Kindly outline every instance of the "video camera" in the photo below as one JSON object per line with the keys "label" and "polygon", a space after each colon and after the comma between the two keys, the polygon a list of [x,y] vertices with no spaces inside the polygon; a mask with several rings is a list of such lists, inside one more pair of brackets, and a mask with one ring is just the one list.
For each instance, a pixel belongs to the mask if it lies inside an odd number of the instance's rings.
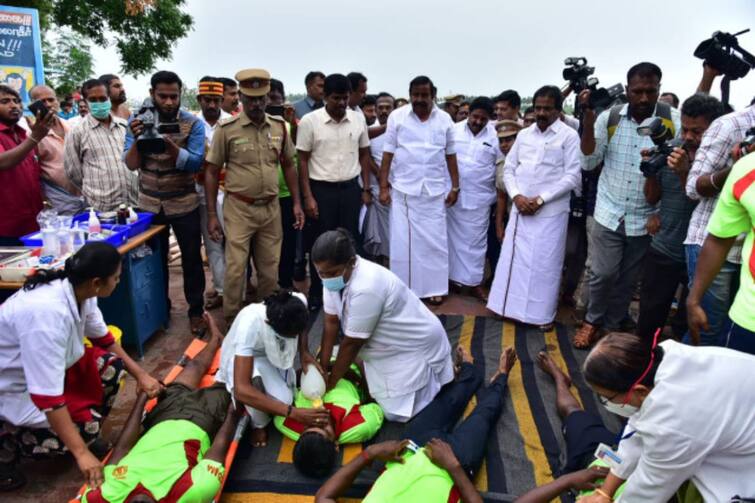
{"label": "video camera", "polygon": [[569,86],[576,95],[586,89],[590,90],[589,108],[594,109],[598,112],[606,109],[623,97],[624,89],[621,84],[616,84],[608,88],[598,88],[599,80],[595,77],[589,77],[595,72],[595,67],[588,66],[586,57],[569,57],[564,60],[566,67],[562,73],[563,78],[569,82]]}
{"label": "video camera", "polygon": [[704,60],[705,63],[719,71],[729,78],[729,80],[735,80],[744,77],[755,65],[755,56],[743,49],[739,44],[737,40],[738,36],[751,31],[747,29],[733,34],[718,31],[714,32],[711,38],[700,43],[694,52],[694,56]]}
{"label": "video camera", "polygon": [[138,151],[142,154],[160,154],[166,151],[166,144],[163,135],[168,134],[176,134],[180,132],[180,127],[176,119],[170,122],[159,122],[159,114],[151,98],[146,98],[143,102],[141,107],[135,118],[139,120],[143,126],[143,131],[136,141]]}
{"label": "video camera", "polygon": [[649,159],[640,161],[640,169],[645,177],[655,176],[666,164],[668,157],[676,147],[682,147],[684,143],[680,138],[672,138],[672,131],[666,127],[660,117],[651,117],[644,120],[637,128],[637,133],[641,136],[649,136],[655,145],[649,152]]}

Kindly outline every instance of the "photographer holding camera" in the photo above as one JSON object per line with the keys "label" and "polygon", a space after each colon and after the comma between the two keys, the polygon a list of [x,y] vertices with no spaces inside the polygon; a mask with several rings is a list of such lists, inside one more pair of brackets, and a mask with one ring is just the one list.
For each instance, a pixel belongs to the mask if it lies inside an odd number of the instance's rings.
{"label": "photographer holding camera", "polygon": [[651,139],[638,135],[637,128],[640,123],[651,116],[658,116],[673,134],[680,129],[680,112],[658,101],[662,71],[653,63],[642,62],[628,69],[626,90],[628,104],[615,106],[603,112],[597,117],[590,103],[590,89],[580,92],[578,99],[583,111],[583,129],[581,139],[583,158],[582,168],[587,171],[593,170],[603,161],[603,167],[599,182],[594,216],[595,224],[589,239],[591,263],[590,296],[584,323],[575,336],[574,345],[578,348],[587,348],[599,338],[601,326],[609,330],[628,329],[628,308],[642,262],[651,240],[646,228],[647,218],[655,209],[646,201],[643,191],[644,179],[639,167],[642,150],[652,146]]}
{"label": "photographer holding camera", "polygon": [[686,331],[686,319],[685,304],[688,278],[684,243],[691,215],[697,203],[686,197],[685,186],[690,167],[705,132],[713,121],[723,114],[723,107],[719,99],[701,94],[695,94],[684,101],[681,110],[681,130],[680,139],[683,143],[681,147],[675,147],[669,155],[663,158],[663,165],[655,171],[651,170],[646,174],[644,191],[647,202],[652,205],[659,204],[657,213],[651,214],[648,220],[647,229],[652,238],[650,248],[645,258],[641,292],[637,334],[650,342],[656,330],[663,327],[679,284],[685,286],[679,304],[679,314],[672,323],[676,337],[681,338]]}
{"label": "photographer holding camera", "polygon": [[[193,177],[203,165],[205,149],[205,129],[203,124],[195,115],[180,109],[181,80],[174,72],[160,71],[151,76],[150,99],[146,100],[140,112],[130,121],[124,148],[124,160],[130,170],[139,170],[139,208],[155,213],[153,223],[172,227],[181,251],[185,298],[189,306],[189,315],[192,332],[197,333],[203,326],[202,316],[204,299],[205,279],[200,250],[201,244],[199,201]],[[170,307],[168,294],[169,282],[167,265],[169,248],[169,234],[167,229],[161,235],[161,251],[164,268],[165,293]]]}
{"label": "photographer holding camera", "polygon": [[[747,130],[755,126],[755,106],[751,105],[743,110],[725,115],[713,122],[703,137],[686,183],[686,192],[688,197],[699,202],[692,215],[685,243],[690,284],[697,283],[696,273],[697,263],[701,256],[701,251],[708,232],[709,222],[722,189],[727,181],[732,169],[733,160],[731,155],[734,148],[746,135]],[[717,274],[708,281],[706,287],[699,296],[692,296],[692,289],[687,302],[689,325],[689,336],[693,344],[727,346],[731,325],[727,315],[735,290],[736,279],[742,260],[742,238],[729,243],[730,249],[725,261],[717,268]]]}

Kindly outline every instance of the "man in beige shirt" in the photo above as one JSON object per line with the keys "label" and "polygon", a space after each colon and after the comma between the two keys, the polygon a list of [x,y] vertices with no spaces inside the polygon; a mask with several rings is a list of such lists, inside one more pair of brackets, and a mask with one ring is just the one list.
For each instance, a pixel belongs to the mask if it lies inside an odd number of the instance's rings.
{"label": "man in beige shirt", "polygon": [[[349,79],[342,74],[332,74],[325,78],[325,106],[304,116],[298,127],[296,146],[300,165],[299,175],[305,210],[308,220],[308,243],[313,243],[323,232],[341,227],[347,229],[356,240],[359,233],[358,225],[361,203],[371,204],[369,177],[371,160],[366,122],[360,113],[348,109],[347,105],[351,89]],[[309,296],[309,306],[311,310],[318,310],[322,304],[322,282],[312,265],[310,269],[311,281]],[[362,174],[364,191],[360,187],[357,180]]]}

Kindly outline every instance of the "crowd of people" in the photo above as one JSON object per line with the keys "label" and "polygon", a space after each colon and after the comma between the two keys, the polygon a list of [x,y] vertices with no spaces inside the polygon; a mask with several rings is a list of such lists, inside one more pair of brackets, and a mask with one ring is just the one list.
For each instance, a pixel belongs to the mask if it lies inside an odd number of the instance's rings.
{"label": "crowd of people", "polygon": [[[666,501],[688,480],[706,502],[754,496],[755,411],[755,280],[755,147],[755,104],[734,112],[709,93],[718,71],[706,65],[698,91],[681,101],[672,93],[661,94],[662,69],[644,61],[627,70],[626,101],[596,112],[587,89],[575,96],[578,118],[563,113],[567,91],[548,84],[536,90],[528,109],[514,89],[490,97],[439,96],[427,75],[411,79],[406,100],[387,93],[368,94],[368,79],[362,73],[306,74],[307,98],[288,104],[283,83],[262,69],[244,69],[231,78],[206,76],[199,81],[197,114],[180,106],[184,83],[176,73],[161,70],[152,75],[149,92],[155,116],[128,109],[121,79],[110,74],[82,83],[79,116],[61,108],[52,88],[38,84],[29,93],[48,110],[25,118],[19,94],[0,85],[0,197],[11,210],[0,214],[0,246],[18,246],[21,237],[38,229],[36,218],[45,201],[61,214],[76,214],[87,208],[110,213],[123,203],[155,214],[153,223],[167,226],[161,236],[167,297],[169,231],[178,243],[191,331],[209,334],[208,349],[167,388],[141,369],[115,342],[104,323],[95,299],[112,294],[120,273],[120,256],[106,244],[88,244],[66,261],[64,270],[38,273],[0,307],[0,436],[0,482],[5,490],[24,484],[15,464],[19,457],[71,452],[90,484],[83,501],[209,501],[219,488],[231,433],[241,413],[250,415],[252,444],[264,448],[270,423],[295,441],[294,463],[303,474],[323,478],[332,473],[339,444],[371,440],[386,420],[407,423],[404,441],[373,444],[324,483],[316,500],[334,502],[375,458],[389,463],[365,501],[481,501],[470,479],[482,461],[488,434],[503,410],[507,375],[517,360],[513,349],[503,351],[498,371],[485,387],[468,354],[451,348],[443,326],[431,310],[453,293],[476,297],[495,316],[551,331],[560,304],[583,304],[584,320],[572,339],[576,348],[591,349],[584,366],[585,378],[609,411],[629,419],[621,438],[580,407],[565,376],[544,351],[539,365],[554,381],[568,449],[564,476],[521,497],[523,501],[548,501],[567,489],[590,489],[584,501]],[[124,369],[136,377],[142,392],[114,453],[103,470],[97,436]],[[297,390],[296,356],[304,370],[311,366],[324,376],[327,391],[318,404]],[[324,326],[320,354],[311,354],[306,331],[311,313],[323,310]],[[216,386],[198,389],[198,382],[217,349],[221,354]],[[229,330],[225,338],[205,310],[222,308]],[[141,413],[147,398],[159,397],[158,405],[146,417],[140,434]],[[469,400],[477,392],[476,411],[456,425]],[[206,294],[202,248],[209,264],[212,289]],[[658,161],[657,143],[678,139]],[[608,449],[602,467],[594,466],[596,448]],[[634,295],[640,296],[637,321],[629,311]],[[700,383],[711,383],[738,382],[730,389]]]}

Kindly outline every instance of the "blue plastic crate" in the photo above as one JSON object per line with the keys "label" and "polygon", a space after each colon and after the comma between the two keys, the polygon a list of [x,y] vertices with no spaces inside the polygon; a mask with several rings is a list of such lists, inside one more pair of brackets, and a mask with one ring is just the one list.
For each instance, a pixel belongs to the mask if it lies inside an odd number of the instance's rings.
{"label": "blue plastic crate", "polygon": [[[108,224],[101,224],[102,229],[111,230],[115,227],[119,227],[122,229],[112,234],[106,239],[103,241],[117,247],[121,246],[125,242],[129,239],[128,229],[124,226],[116,226]],[[41,231],[36,232],[19,238],[26,247],[42,247],[43,243]]]}
{"label": "blue plastic crate", "polygon": [[[132,238],[146,231],[150,226],[155,214],[148,212],[137,212],[137,221],[132,224],[125,224],[129,228],[128,233],[128,238]],[[83,212],[73,217],[73,223],[82,222],[87,222],[89,218],[89,212]],[[98,218],[101,213],[98,212]]]}

